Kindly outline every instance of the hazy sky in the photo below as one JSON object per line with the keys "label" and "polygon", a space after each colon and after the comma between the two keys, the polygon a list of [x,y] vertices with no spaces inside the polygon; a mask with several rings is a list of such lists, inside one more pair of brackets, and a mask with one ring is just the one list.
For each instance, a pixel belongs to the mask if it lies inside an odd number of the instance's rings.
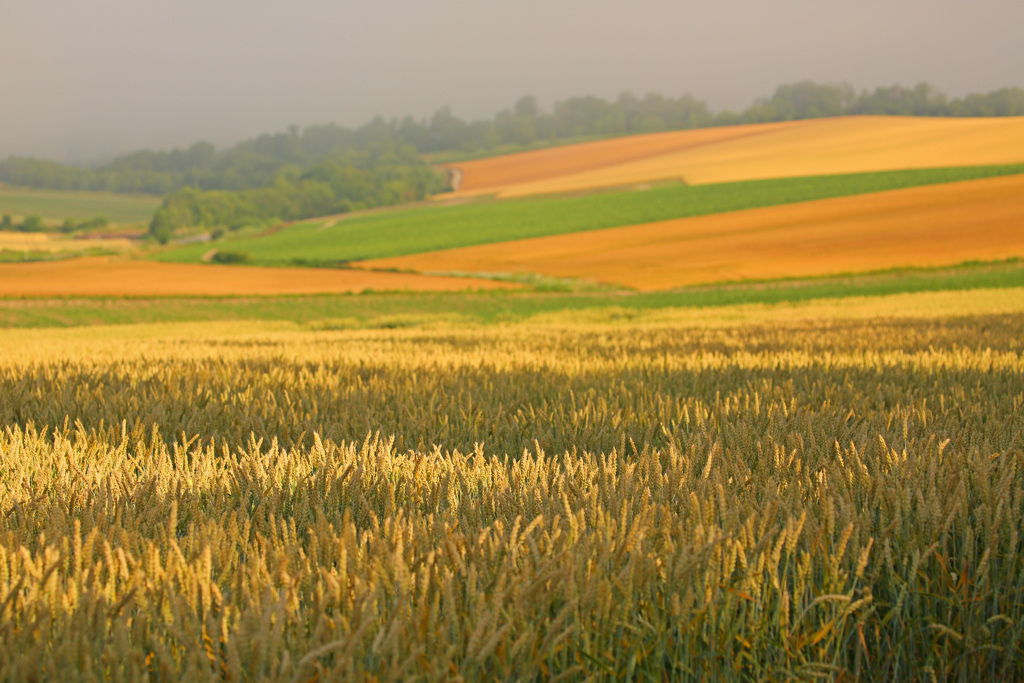
{"label": "hazy sky", "polygon": [[927,81],[953,96],[1024,84],[1024,2],[1013,0],[589,0],[201,0],[0,0],[0,159],[12,153],[83,162],[139,148],[185,146],[204,138],[220,146],[257,134],[317,123],[362,124],[376,115],[425,117],[447,104],[462,118],[490,117],[526,93],[536,95],[544,107],[569,96],[591,94],[611,98],[628,89],[639,96],[651,91],[673,96],[689,91],[716,109],[741,109],[781,84],[805,79],[850,83],[859,89]]}

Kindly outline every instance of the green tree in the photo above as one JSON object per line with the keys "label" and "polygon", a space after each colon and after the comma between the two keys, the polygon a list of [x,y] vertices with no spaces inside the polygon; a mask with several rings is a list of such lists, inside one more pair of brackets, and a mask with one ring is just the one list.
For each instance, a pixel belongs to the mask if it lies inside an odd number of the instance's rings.
{"label": "green tree", "polygon": [[25,232],[42,232],[45,228],[42,217],[38,215],[29,215],[22,221],[21,230]]}
{"label": "green tree", "polygon": [[172,228],[164,222],[150,226],[150,233],[159,244],[163,245],[168,243],[172,235]]}

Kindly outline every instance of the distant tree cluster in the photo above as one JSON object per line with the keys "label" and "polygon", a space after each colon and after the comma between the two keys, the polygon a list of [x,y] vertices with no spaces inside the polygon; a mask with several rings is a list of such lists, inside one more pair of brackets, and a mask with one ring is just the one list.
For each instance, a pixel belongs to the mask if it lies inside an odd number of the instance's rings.
{"label": "distant tree cluster", "polygon": [[72,217],[66,218],[59,229],[63,232],[88,231],[101,230],[106,228],[109,224],[107,217],[102,215],[98,215],[80,222]]}
{"label": "distant tree cluster", "polygon": [[737,122],[750,123],[806,119],[845,115],[944,116],[949,117],[1024,116],[1024,88],[1005,88],[986,94],[976,94],[952,100],[925,82],[911,88],[895,86],[856,93],[850,85],[820,84],[808,81],[798,83],[780,86],[772,97],[759,100],[737,117]]}
{"label": "distant tree cluster", "polygon": [[[47,230],[47,225],[41,215],[35,214],[27,216],[20,223],[15,223],[10,214],[4,214],[0,220],[0,230],[28,232],[41,232]],[[80,230],[92,230],[105,228],[108,224],[108,220],[105,216],[99,215],[81,222],[71,217],[65,219],[58,229],[62,232],[68,233]]]}
{"label": "distant tree cluster", "polygon": [[406,145],[389,144],[358,151],[343,152],[306,168],[290,165],[279,169],[270,183],[262,187],[236,191],[184,188],[169,195],[157,211],[150,225],[151,235],[164,243],[180,228],[227,226],[234,228],[277,220],[290,220],[349,212],[349,211],[421,200],[444,189],[444,177],[420,159],[415,149]]}
{"label": "distant tree cluster", "polygon": [[42,217],[38,215],[30,215],[25,217],[21,223],[15,223],[12,219],[10,215],[6,214],[0,218],[0,230],[28,232],[40,232],[44,231],[46,226]]}

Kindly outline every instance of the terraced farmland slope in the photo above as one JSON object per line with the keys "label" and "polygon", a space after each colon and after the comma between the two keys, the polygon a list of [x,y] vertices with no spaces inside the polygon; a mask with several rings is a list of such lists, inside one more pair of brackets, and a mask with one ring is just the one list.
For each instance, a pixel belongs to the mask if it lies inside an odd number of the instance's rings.
{"label": "terraced farmland slope", "polygon": [[[187,324],[194,321],[227,320],[234,330],[244,321],[264,321],[273,325],[292,325],[321,330],[473,327],[498,322],[550,320],[596,324],[632,321],[653,317],[662,320],[671,315],[715,317],[720,307],[731,307],[727,319],[736,321],[740,304],[755,312],[776,303],[777,321],[806,317],[810,305],[821,315],[822,309],[813,302],[829,299],[837,314],[849,317],[865,297],[884,297],[893,314],[908,315],[900,297],[931,293],[937,300],[960,300],[959,309],[944,309],[943,315],[1024,310],[1024,262],[974,263],[945,268],[916,269],[764,283],[728,284],[649,292],[597,291],[515,291],[375,293],[260,296],[63,297],[0,298],[0,337],[9,338],[13,328],[69,327],[153,323]],[[867,315],[880,315],[878,303],[870,305]],[[989,291],[983,303],[978,290]]]}
{"label": "terraced farmland slope", "polygon": [[[332,265],[338,262],[386,258],[467,246],[639,224],[665,220],[940,183],[1024,173],[1024,164],[1013,165],[924,169],[830,176],[773,179],[693,186],[668,183],[642,191],[627,189],[573,196],[542,196],[511,200],[469,202],[453,205],[424,205],[331,218],[305,221],[262,236],[227,237],[216,244],[250,254],[253,263],[265,265]],[[198,263],[211,244],[198,242],[155,254],[156,260]]]}
{"label": "terraced farmland slope", "polygon": [[361,263],[366,268],[392,268],[431,272],[537,273],[552,276],[582,278],[648,290],[664,289],[699,283],[806,276],[904,266],[929,266],[951,264],[971,259],[997,259],[1024,255],[1024,175],[930,186],[602,230],[471,247]]}
{"label": "terraced farmland slope", "polygon": [[1024,117],[956,119],[866,116],[835,118],[639,136],[453,164],[462,171],[462,188],[448,197],[494,194],[502,198],[538,194],[583,191],[679,178],[693,185],[755,179],[966,165],[1003,164],[1024,161]]}
{"label": "terraced farmland slope", "polygon": [[0,296],[197,296],[297,294],[356,292],[376,290],[444,291],[503,288],[511,285],[489,281],[395,273],[379,273],[354,270],[278,268],[184,264],[168,264],[130,260],[114,260],[107,258],[85,258],[74,260],[0,264]]}

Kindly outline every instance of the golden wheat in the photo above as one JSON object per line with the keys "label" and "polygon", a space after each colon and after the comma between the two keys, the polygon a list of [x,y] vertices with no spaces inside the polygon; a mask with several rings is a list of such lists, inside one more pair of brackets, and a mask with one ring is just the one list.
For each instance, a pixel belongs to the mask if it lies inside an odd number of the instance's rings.
{"label": "golden wheat", "polygon": [[11,334],[0,346],[0,677],[9,680],[316,680],[763,679],[904,680],[1024,677],[1024,557],[1019,546],[1024,508],[1024,314],[929,317],[907,310],[908,317],[815,319],[711,325],[667,321],[422,330],[326,332],[152,328]]}

